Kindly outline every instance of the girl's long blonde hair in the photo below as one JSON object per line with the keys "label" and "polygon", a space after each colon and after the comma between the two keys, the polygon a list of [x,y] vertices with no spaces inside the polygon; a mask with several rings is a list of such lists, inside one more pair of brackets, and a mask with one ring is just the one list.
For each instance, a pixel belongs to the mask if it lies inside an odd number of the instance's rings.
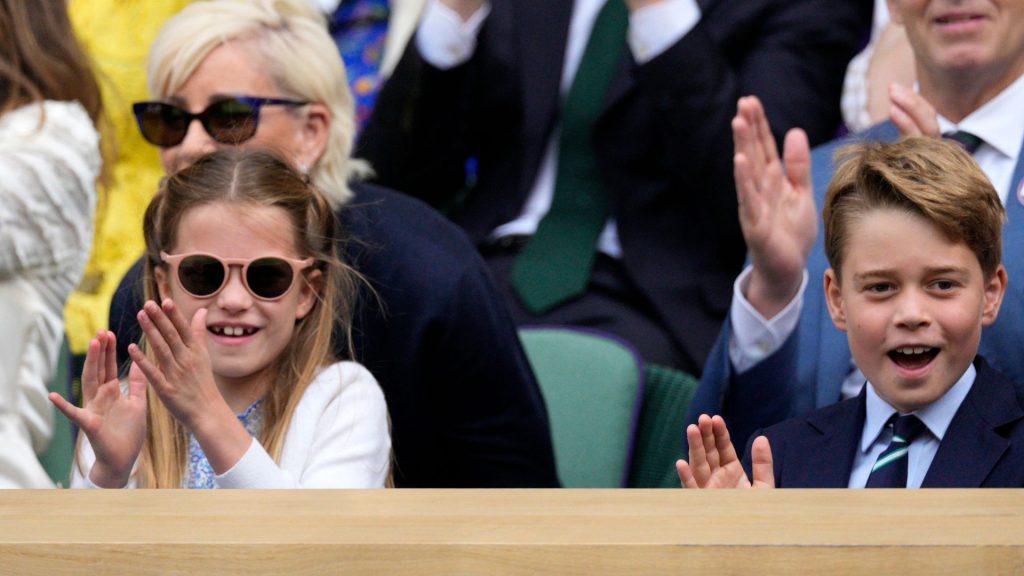
{"label": "girl's long blonde hair", "polygon": [[[284,160],[270,152],[227,149],[209,154],[165,179],[145,213],[144,232],[146,247],[144,275],[146,299],[158,298],[158,291],[154,271],[163,264],[160,251],[173,252],[179,225],[184,215],[193,208],[214,203],[282,208],[289,216],[300,258],[314,257],[322,276],[322,287],[313,310],[297,323],[292,340],[270,368],[276,374],[263,402],[264,418],[258,440],[275,460],[279,459],[285,435],[295,409],[305,390],[322,367],[336,360],[331,347],[332,330],[340,325],[351,357],[351,310],[360,278],[358,273],[340,261],[335,248],[335,215],[325,197]],[[148,427],[136,474],[138,487],[181,488],[187,471],[189,433],[170,413],[150,387],[148,391]]]}

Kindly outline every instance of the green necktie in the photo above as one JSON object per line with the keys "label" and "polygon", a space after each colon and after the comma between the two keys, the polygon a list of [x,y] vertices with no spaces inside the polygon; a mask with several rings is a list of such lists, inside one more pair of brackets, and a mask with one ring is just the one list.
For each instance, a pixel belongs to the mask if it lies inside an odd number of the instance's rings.
{"label": "green necktie", "polygon": [[512,282],[526,308],[541,314],[583,293],[588,283],[596,254],[596,243],[609,215],[608,198],[592,147],[592,131],[602,109],[605,95],[618,67],[625,44],[628,12],[623,0],[608,0],[597,16],[578,69],[565,101],[562,117],[554,191],[550,210],[541,221],[536,232],[516,260],[511,275]]}

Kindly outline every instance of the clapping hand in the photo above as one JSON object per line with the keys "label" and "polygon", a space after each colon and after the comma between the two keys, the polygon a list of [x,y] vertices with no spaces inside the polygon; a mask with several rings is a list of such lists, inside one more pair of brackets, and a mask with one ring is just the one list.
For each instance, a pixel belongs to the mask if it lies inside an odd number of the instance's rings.
{"label": "clapping hand", "polygon": [[697,424],[692,424],[687,427],[687,438],[689,445],[689,462],[682,460],[677,461],[676,465],[681,484],[686,488],[775,488],[773,461],[770,446],[766,437],[762,436],[755,439],[752,449],[752,461],[753,483],[748,479],[731,441],[724,419],[720,416],[700,415]]}
{"label": "clapping hand", "polygon": [[99,487],[114,488],[126,485],[135,461],[141,449],[146,429],[146,380],[138,366],[133,363],[129,373],[127,394],[122,394],[116,363],[116,338],[112,332],[102,331],[90,342],[82,375],[83,408],[78,408],[56,393],[50,393],[49,400],[85,433],[96,455],[96,461],[90,472],[90,480]]}
{"label": "clapping hand", "polygon": [[212,412],[210,408],[226,404],[216,385],[207,348],[206,323],[207,310],[201,307],[194,315],[190,324],[170,299],[166,299],[159,305],[153,301],[147,301],[137,316],[155,361],[147,357],[137,345],[129,345],[129,354],[144,374],[163,403],[177,420],[193,432],[203,415]]}

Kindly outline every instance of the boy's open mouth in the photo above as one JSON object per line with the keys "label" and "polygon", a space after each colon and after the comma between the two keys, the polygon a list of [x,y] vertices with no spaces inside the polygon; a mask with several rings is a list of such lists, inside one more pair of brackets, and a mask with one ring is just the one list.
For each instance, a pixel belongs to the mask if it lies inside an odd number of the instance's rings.
{"label": "boy's open mouth", "polygon": [[887,354],[900,368],[912,370],[925,366],[929,363],[937,356],[939,349],[934,347],[914,346],[907,346],[894,349]]}

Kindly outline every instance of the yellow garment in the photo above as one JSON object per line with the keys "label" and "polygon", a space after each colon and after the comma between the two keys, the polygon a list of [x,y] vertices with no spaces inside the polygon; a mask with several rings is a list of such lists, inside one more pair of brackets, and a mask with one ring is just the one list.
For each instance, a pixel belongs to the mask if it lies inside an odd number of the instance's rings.
{"label": "yellow garment", "polygon": [[147,99],[146,78],[146,60],[150,46],[164,22],[188,4],[190,0],[73,0],[68,4],[73,27],[85,49],[91,56],[101,80],[105,109],[116,137],[117,153],[112,172],[113,186],[106,189],[97,208],[92,251],[82,282],[69,299],[64,313],[72,353],[85,354],[90,339],[100,330],[107,328],[110,302],[113,294],[127,270],[143,253],[142,221],[144,213],[163,174],[156,147],[145,142],[139,135],[131,109],[132,102]]}

